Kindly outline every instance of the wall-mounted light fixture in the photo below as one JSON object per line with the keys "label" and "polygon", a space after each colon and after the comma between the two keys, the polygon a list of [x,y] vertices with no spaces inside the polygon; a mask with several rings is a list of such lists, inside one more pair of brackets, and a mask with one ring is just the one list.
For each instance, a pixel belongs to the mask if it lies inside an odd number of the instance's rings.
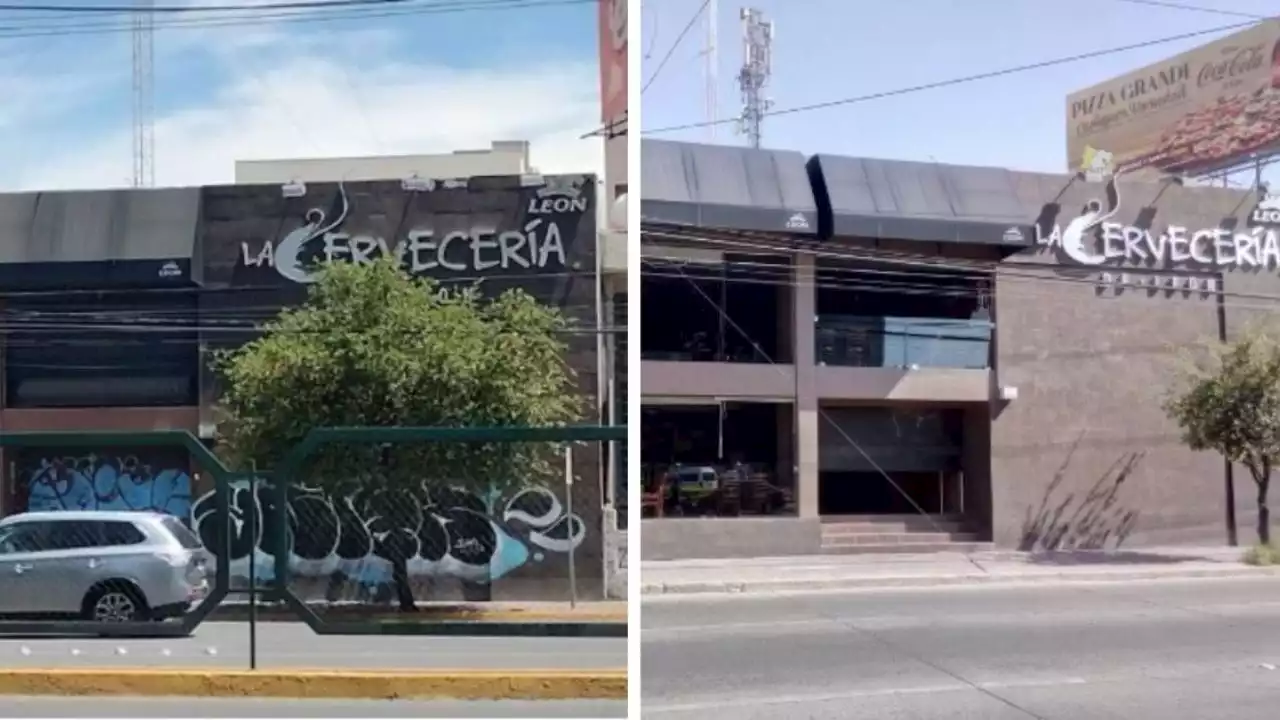
{"label": "wall-mounted light fixture", "polygon": [[425,192],[434,190],[436,185],[435,180],[421,178],[416,173],[402,180],[401,185],[403,190],[407,192]]}
{"label": "wall-mounted light fixture", "polygon": [[307,188],[305,183],[296,180],[281,185],[281,191],[284,198],[297,198],[304,197],[307,193]]}

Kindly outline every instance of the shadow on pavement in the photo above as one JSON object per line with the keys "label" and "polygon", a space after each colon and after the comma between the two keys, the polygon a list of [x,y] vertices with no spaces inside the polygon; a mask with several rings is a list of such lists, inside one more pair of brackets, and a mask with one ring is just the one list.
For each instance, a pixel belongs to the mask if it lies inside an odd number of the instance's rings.
{"label": "shadow on pavement", "polygon": [[1029,564],[1059,566],[1107,565],[1168,565],[1192,562],[1204,562],[1221,563],[1221,559],[1199,555],[1160,553],[1116,550],[1076,551],[1043,551],[1030,554],[1028,560]]}

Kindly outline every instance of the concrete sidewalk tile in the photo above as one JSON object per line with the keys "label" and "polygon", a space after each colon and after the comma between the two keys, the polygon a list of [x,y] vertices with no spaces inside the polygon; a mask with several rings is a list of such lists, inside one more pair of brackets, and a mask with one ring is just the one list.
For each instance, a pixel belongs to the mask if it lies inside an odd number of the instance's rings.
{"label": "concrete sidewalk tile", "polygon": [[988,563],[986,572],[957,572],[940,569],[936,572],[891,572],[861,573],[829,574],[823,577],[815,577],[808,574],[788,577],[785,572],[740,575],[719,581],[668,578],[642,586],[642,595],[671,595],[800,592],[818,590],[943,587],[959,585],[1106,582],[1175,579],[1259,577],[1280,575],[1280,567],[1256,567],[1239,564],[1217,564],[1209,562],[1182,565],[1033,567],[1017,564]]}

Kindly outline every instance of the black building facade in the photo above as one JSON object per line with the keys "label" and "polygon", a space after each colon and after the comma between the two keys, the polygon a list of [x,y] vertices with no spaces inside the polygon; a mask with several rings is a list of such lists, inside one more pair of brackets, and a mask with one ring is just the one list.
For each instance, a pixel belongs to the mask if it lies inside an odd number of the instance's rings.
{"label": "black building facade", "polygon": [[[598,391],[595,177],[575,176],[469,178],[411,190],[399,181],[308,185],[299,197],[274,185],[0,195],[0,296],[6,321],[0,431],[183,429],[214,443],[219,388],[206,360],[214,349],[237,346],[255,336],[255,325],[304,300],[318,261],[370,262],[391,252],[412,272],[436,278],[445,286],[473,285],[490,297],[515,287],[563,310],[575,328],[566,339],[589,422]],[[559,487],[533,485],[501,499],[457,498],[444,508],[439,498],[421,498],[423,523],[412,529],[424,542],[409,571],[425,583],[454,579],[493,586],[493,598],[559,598],[568,594],[566,556],[573,549],[581,594],[601,591],[601,498],[597,449],[576,452],[578,483],[571,512]],[[3,512],[82,508],[160,510],[190,520],[198,531],[208,520],[210,484],[181,452],[140,448],[8,451],[3,462]],[[366,541],[368,519],[339,510],[348,498],[309,498],[320,537],[294,540],[295,574],[320,579],[338,573],[370,589],[389,581],[389,570]],[[234,576],[246,570],[251,541],[231,561]],[[252,501],[247,490],[236,494],[235,513],[249,512]],[[467,524],[448,519],[461,512],[471,519]],[[449,538],[447,543],[425,541],[434,534]]]}

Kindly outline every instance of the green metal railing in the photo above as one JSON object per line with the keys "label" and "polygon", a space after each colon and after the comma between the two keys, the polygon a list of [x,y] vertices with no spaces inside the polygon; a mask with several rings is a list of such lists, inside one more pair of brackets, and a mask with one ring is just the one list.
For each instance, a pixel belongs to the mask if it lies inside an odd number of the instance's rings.
{"label": "green metal railing", "polygon": [[[192,466],[212,481],[212,488],[197,500],[195,482],[189,487],[187,521],[218,560],[212,591],[193,611],[172,622],[102,624],[90,621],[30,622],[0,621],[0,634],[39,632],[141,635],[187,635],[226,603],[232,593],[247,593],[250,622],[256,622],[260,599],[273,603],[272,610],[288,609],[320,634],[528,635],[625,635],[625,622],[480,622],[441,617],[426,600],[486,601],[504,593],[512,599],[579,600],[580,587],[578,552],[591,547],[582,541],[593,532],[600,547],[604,528],[585,520],[575,502],[575,474],[595,486],[596,478],[579,467],[598,467],[602,454],[573,449],[591,443],[623,442],[627,429],[622,426],[554,427],[414,428],[316,428],[268,469],[229,468],[196,437],[185,431],[0,433],[0,447],[23,453],[33,451],[120,453],[162,448],[187,451]],[[132,491],[161,475],[141,462],[68,469],[59,460],[57,470],[99,496],[112,493],[96,486],[127,473]],[[396,474],[373,467],[367,474],[338,482],[322,476],[325,460],[380,457],[399,468]],[[535,468],[537,477],[498,477],[502,468]],[[44,477],[55,495],[69,490],[71,480]],[[438,475],[436,466],[453,468],[466,482]],[[538,591],[536,599],[520,595],[529,587]]]}

